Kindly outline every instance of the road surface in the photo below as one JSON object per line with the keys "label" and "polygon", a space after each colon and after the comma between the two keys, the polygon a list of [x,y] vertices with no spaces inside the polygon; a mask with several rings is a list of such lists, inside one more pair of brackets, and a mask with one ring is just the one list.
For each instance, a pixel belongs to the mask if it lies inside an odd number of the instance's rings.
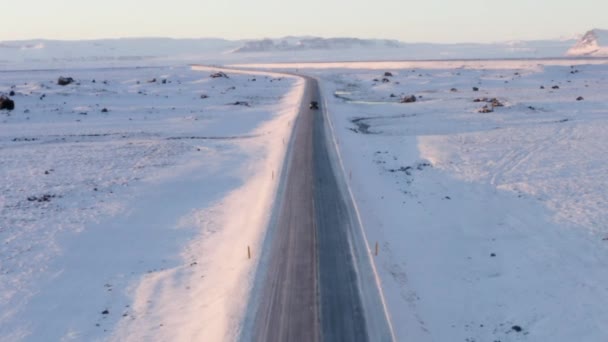
{"label": "road surface", "polygon": [[326,117],[325,106],[321,106],[320,110],[312,110],[307,107],[311,100],[322,103],[318,83],[314,79],[306,78],[305,92],[285,163],[283,184],[280,188],[267,244],[266,261],[260,286],[251,295],[256,298],[251,339],[257,341],[380,341],[391,340],[387,322],[382,311],[379,318],[366,319],[367,308],[374,306],[376,313],[381,305],[378,293],[370,296],[366,293],[378,290],[368,274],[362,276],[361,272],[369,272],[366,247],[357,242],[357,234],[361,234],[352,206],[352,202],[345,192],[336,170]]}

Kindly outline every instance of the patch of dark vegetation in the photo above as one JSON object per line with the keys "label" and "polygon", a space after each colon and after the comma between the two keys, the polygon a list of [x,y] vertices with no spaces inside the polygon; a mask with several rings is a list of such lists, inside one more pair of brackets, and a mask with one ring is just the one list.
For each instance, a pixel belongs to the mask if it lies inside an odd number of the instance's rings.
{"label": "patch of dark vegetation", "polygon": [[392,173],[399,172],[404,172],[406,175],[411,176],[413,171],[415,170],[422,171],[427,168],[432,166],[430,163],[426,162],[420,162],[413,166],[401,166],[400,168],[396,169],[388,169],[388,171]]}
{"label": "patch of dark vegetation", "polygon": [[33,202],[40,202],[38,203],[46,202],[50,202],[51,200],[52,199],[57,197],[56,195],[52,194],[43,194],[45,195],[37,196],[29,196],[27,199],[28,201]]}
{"label": "patch of dark vegetation", "polygon": [[401,166],[400,168],[396,169],[388,169],[388,171],[392,173],[399,172],[403,172],[407,175],[410,176],[413,169],[411,166]]}
{"label": "patch of dark vegetation", "polygon": [[22,137],[18,138],[13,138],[12,141],[15,142],[31,142],[39,140],[38,138],[33,138]]}

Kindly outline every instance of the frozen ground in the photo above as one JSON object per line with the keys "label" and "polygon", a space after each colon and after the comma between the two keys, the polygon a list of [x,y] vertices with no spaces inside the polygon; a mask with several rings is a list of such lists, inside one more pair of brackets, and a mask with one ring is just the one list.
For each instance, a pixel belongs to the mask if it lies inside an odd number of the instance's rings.
{"label": "frozen ground", "polygon": [[[288,66],[320,77],[344,166],[371,245],[380,243],[376,264],[395,331],[399,341],[605,341],[608,335],[608,245],[608,134],[608,61],[581,61],[520,61],[416,63],[384,63],[292,65]],[[473,100],[496,98],[505,105],[485,114],[477,112],[487,103]],[[416,103],[398,103],[402,95],[417,95]],[[383,76],[389,70],[394,76]]]}
{"label": "frozen ground", "polygon": [[[193,70],[184,67],[62,70],[1,72],[1,93],[15,92],[16,110],[0,112],[0,323],[0,341],[119,340],[225,340],[238,333],[240,317],[245,305],[258,246],[273,197],[275,182],[302,89],[302,80],[265,73],[245,75],[228,72],[230,78],[209,78],[210,70]],[[75,77],[77,83],[63,87],[55,84],[59,75]],[[253,249],[253,260],[247,260],[247,245]]]}

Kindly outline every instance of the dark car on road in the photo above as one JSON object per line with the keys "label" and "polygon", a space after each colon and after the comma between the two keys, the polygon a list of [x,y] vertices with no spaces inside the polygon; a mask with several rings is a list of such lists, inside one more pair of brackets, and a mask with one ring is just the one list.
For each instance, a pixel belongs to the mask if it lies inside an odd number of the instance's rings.
{"label": "dark car on road", "polygon": [[313,110],[318,110],[319,108],[318,102],[316,101],[311,101],[310,104],[309,108]]}

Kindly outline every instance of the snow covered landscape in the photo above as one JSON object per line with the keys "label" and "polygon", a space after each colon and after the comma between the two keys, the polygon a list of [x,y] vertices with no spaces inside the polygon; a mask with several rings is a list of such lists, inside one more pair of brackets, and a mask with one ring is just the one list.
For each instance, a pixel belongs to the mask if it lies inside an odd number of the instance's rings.
{"label": "snow covered landscape", "polygon": [[0,69],[27,69],[109,67],[159,66],[193,64],[219,64],[285,62],[304,62],[406,60],[434,60],[508,58],[605,57],[608,46],[606,30],[594,29],[576,36],[549,40],[519,40],[478,43],[469,42],[445,44],[377,39],[363,39],[348,37],[336,38],[306,37],[287,37],[276,39],[231,40],[216,38],[186,39],[152,38],[134,38],[68,41],[38,39],[0,42]]}
{"label": "snow covered landscape", "polygon": [[[2,72],[1,93],[14,92],[15,111],[1,111],[0,186],[0,341],[41,340],[224,340],[237,329],[254,261],[247,260],[247,245],[257,254],[275,189],[272,173],[279,172],[285,147],[300,98],[302,80],[266,73],[246,75],[228,72],[226,77],[210,77],[217,69],[179,67]],[[75,81],[63,87],[56,83],[59,75],[70,75]],[[196,322],[182,317],[195,314]]]}
{"label": "snow covered landscape", "polygon": [[[340,153],[370,244],[380,243],[376,261],[397,341],[603,341],[608,334],[604,323],[608,318],[608,197],[608,135],[608,60],[595,65],[573,60],[564,63],[513,61],[387,64],[367,63],[296,66],[320,78]],[[399,103],[410,94],[417,98],[414,103]],[[480,113],[480,109],[493,102],[491,113]]]}
{"label": "snow covered landscape", "polygon": [[[266,271],[288,274],[271,285],[277,293],[299,286],[321,298],[321,271],[319,245],[343,248],[355,266],[331,265],[355,280],[345,286],[354,294],[351,325],[385,327],[394,341],[516,342],[521,341],[608,341],[608,151],[608,30],[597,28],[565,38],[474,43],[430,43],[344,37],[292,36],[256,39],[188,39],[150,38],[0,41],[0,341],[238,341],[258,338],[255,316]],[[275,224],[283,208],[285,221],[311,222],[309,252],[314,265],[302,265],[287,258],[302,239],[288,231],[285,245],[275,244],[285,258],[270,264],[270,249],[279,229]],[[358,230],[344,232],[344,241],[318,240],[318,205],[340,212],[327,223]],[[321,303],[294,310],[314,313],[312,336],[327,336]],[[309,267],[311,284],[296,284],[290,270]],[[332,185],[330,201],[315,203],[320,187]],[[284,197],[291,168],[300,182]],[[298,317],[283,307],[276,310],[267,317]],[[364,317],[377,296],[377,318]],[[310,201],[310,209],[298,209],[298,201]],[[297,130],[305,114],[310,127]],[[293,158],[297,140],[300,144],[301,158]],[[332,304],[332,286],[323,299]],[[333,205],[336,197],[345,201],[342,207]],[[270,302],[280,300],[270,290]]]}

